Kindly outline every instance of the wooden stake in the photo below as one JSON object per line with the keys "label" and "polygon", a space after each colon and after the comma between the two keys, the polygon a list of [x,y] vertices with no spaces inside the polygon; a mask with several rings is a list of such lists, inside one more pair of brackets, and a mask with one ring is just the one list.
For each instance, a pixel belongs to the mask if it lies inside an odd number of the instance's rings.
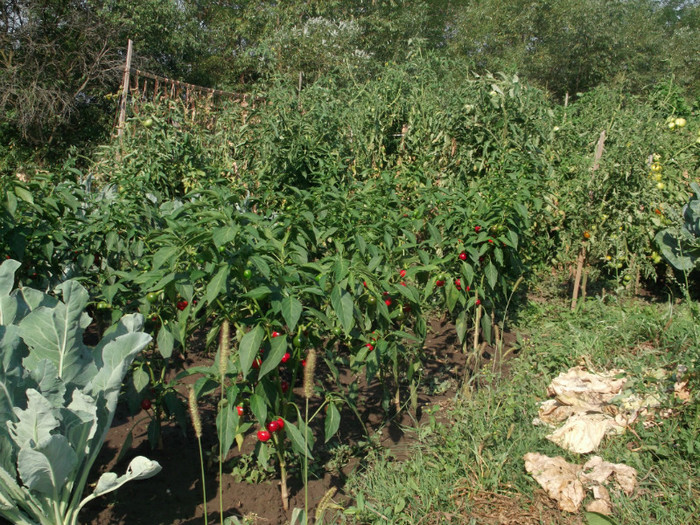
{"label": "wooden stake", "polygon": [[593,166],[591,171],[595,172],[599,168],[600,160],[602,156],[604,148],[604,144],[606,139],[606,133],[604,129],[600,134],[596,147]]}
{"label": "wooden stake", "polygon": [[128,41],[126,61],[124,71],[122,85],[122,94],[120,102],[120,110],[118,122],[117,136],[121,139],[125,122],[126,114],[126,105],[129,92],[129,84],[133,47],[133,43],[130,38]]}
{"label": "wooden stake", "polygon": [[298,110],[301,110],[301,94],[303,78],[303,72],[299,71],[298,82]]}
{"label": "wooden stake", "polygon": [[482,314],[482,308],[480,304],[477,308],[476,317],[476,321],[474,329],[473,346],[474,352],[477,352],[479,347],[479,332]]}
{"label": "wooden stake", "polygon": [[[577,266],[574,280],[574,284],[572,296],[571,310],[575,310],[579,294],[579,289],[581,282],[582,273],[584,272],[584,266],[586,255],[586,249],[585,244],[581,248],[577,260]],[[600,134],[596,146],[593,163],[591,180],[593,180],[595,173],[599,167],[604,149],[604,145],[606,138],[606,132],[604,129]],[[587,279],[584,279],[583,297],[585,297],[585,284]]]}
{"label": "wooden stake", "polygon": [[585,247],[582,247],[579,253],[577,260],[577,267],[575,277],[573,293],[571,306],[571,310],[574,310],[576,308],[579,291],[579,287],[585,259]]}
{"label": "wooden stake", "polygon": [[[476,370],[478,363],[478,359],[480,347],[479,342],[479,330],[482,314],[482,306],[478,305],[476,312],[476,321],[473,333],[473,351],[471,355],[467,357],[464,374],[462,389],[462,394],[465,399],[470,397],[469,385],[470,385],[469,379],[470,365]],[[466,340],[465,342],[465,349],[466,347]]]}

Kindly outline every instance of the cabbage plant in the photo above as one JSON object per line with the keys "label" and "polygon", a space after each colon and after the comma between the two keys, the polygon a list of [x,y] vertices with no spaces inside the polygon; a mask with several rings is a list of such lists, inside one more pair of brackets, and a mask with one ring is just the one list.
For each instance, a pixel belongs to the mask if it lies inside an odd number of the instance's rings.
{"label": "cabbage plant", "polygon": [[85,497],[83,493],[89,474],[112,422],[122,382],[136,354],[149,344],[151,337],[142,331],[143,317],[139,314],[126,315],[104,335],[103,339],[93,348],[83,344],[83,332],[91,320],[85,310],[89,297],[85,289],[75,281],[67,281],[56,287],[56,297],[30,288],[13,289],[15,274],[20,265],[16,260],[6,260],[0,267],[0,515],[15,525],[75,525],[81,508],[85,503],[120,486],[130,480],[147,478],[160,471],[160,464],[143,457],[134,458],[123,476],[107,472],[100,477],[93,492]]}
{"label": "cabbage plant", "polygon": [[678,228],[671,228],[660,231],[656,236],[656,240],[664,257],[675,268],[679,270],[688,271],[695,269],[700,269],[700,185],[694,182],[690,185],[695,194],[689,200],[688,204],[682,209],[683,224]]}

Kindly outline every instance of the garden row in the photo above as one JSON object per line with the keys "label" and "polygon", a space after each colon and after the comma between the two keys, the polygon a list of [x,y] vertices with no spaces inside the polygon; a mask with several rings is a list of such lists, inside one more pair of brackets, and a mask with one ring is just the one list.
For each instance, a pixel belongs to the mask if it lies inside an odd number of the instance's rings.
{"label": "garden row", "polygon": [[[178,388],[185,375],[199,375],[192,390],[193,420],[198,401],[217,399],[219,465],[242,434],[258,432],[257,459],[278,464],[283,482],[289,454],[308,462],[318,438],[309,429],[308,399],[314,395],[312,363],[320,359],[336,382],[336,389],[320,391],[326,442],[338,430],[341,403],[356,411],[356,387],[340,381],[341,370],[380,382],[385,412],[396,411],[414,401],[422,373],[422,351],[428,315],[437,311],[451,315],[465,349],[483,339],[498,345],[517,287],[530,269],[549,264],[568,265],[583,252],[592,272],[615,277],[620,284],[642,272],[653,277],[661,260],[655,237],[663,228],[681,224],[680,210],[697,171],[697,144],[692,123],[676,115],[668,126],[662,114],[674,113],[671,93],[640,108],[620,94],[596,91],[568,108],[551,108],[540,92],[521,86],[517,78],[476,78],[452,88],[428,69],[407,69],[348,94],[320,82],[293,99],[283,87],[271,89],[260,108],[229,108],[198,123],[178,104],[140,106],[142,113],[131,120],[122,143],[105,146],[87,175],[67,165],[53,173],[36,173],[27,181],[3,180],[7,198],[0,220],[3,256],[22,262],[6,266],[2,291],[16,312],[2,319],[6,328],[3,382],[14,392],[35,389],[31,397],[3,394],[2,410],[18,426],[45,412],[57,423],[39,436],[4,430],[0,437],[12,444],[2,462],[6,473],[41,495],[58,524],[60,515],[76,517],[83,486],[49,482],[23,462],[30,453],[69,480],[94,462],[55,463],[70,448],[78,458],[102,444],[69,437],[56,446],[57,435],[73,432],[64,411],[76,410],[76,391],[98,403],[99,389],[78,372],[62,375],[66,357],[93,360],[99,370],[109,361],[102,342],[93,353],[82,346],[85,306],[109,341],[128,332],[152,337],[124,353],[129,369],[122,391],[131,410],[152,413],[148,439],[158,447],[162,420],[173,418],[187,429],[187,401]],[[207,347],[218,348],[214,366],[172,374],[176,355],[186,354],[193,333],[207,332]],[[36,342],[29,328],[63,320],[72,337]],[[50,295],[10,291],[16,280],[24,289],[61,290],[68,316]],[[667,231],[664,249],[669,258],[689,257],[684,245]],[[105,437],[116,401],[112,380],[107,415],[100,415],[97,436]],[[36,366],[58,371],[56,382],[45,383],[36,373]],[[605,115],[606,139],[596,157],[592,151],[601,130],[600,114]],[[21,490],[14,486],[1,492],[6,501],[16,501]],[[305,401],[293,392],[305,377]],[[37,503],[23,503],[22,512],[36,514]],[[686,212],[691,236],[697,219]],[[423,75],[417,83],[408,73]]]}

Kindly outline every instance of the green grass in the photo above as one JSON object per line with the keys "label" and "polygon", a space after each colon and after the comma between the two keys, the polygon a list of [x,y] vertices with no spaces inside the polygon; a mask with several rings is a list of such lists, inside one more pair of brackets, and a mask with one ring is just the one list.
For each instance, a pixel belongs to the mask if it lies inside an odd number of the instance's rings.
{"label": "green grass", "polygon": [[[639,488],[631,498],[611,488],[615,519],[619,525],[645,523],[681,525],[691,523],[700,515],[700,495],[698,469],[700,462],[700,428],[697,391],[700,354],[700,321],[687,304],[651,303],[608,296],[604,301],[593,297],[583,302],[577,312],[570,312],[564,302],[530,303],[519,317],[520,351],[506,376],[492,370],[484,371],[480,386],[468,399],[457,399],[449,413],[450,424],[432,423],[414,430],[418,443],[407,462],[394,461],[389,453],[375,452],[349,480],[346,489],[354,501],[334,522],[363,523],[484,523],[483,519],[470,518],[476,510],[472,505],[483,494],[497,494],[495,501],[509,501],[516,507],[532,510],[538,485],[525,471],[522,456],[529,451],[562,456],[569,461],[584,462],[583,458],[566,452],[545,439],[547,429],[530,424],[537,411],[537,403],[546,397],[546,386],[553,377],[573,366],[584,363],[595,370],[624,368],[639,392],[657,388],[654,371],[662,369],[675,374],[679,365],[688,369],[694,401],[683,406],[669,397],[666,405],[674,414],[666,419],[657,417],[655,425],[645,429],[640,422],[622,436],[606,439],[596,454],[613,463],[625,463],[637,469]],[[533,522],[531,511],[521,523],[581,523],[582,517],[549,511]],[[661,390],[673,384],[673,379],[667,379]]]}

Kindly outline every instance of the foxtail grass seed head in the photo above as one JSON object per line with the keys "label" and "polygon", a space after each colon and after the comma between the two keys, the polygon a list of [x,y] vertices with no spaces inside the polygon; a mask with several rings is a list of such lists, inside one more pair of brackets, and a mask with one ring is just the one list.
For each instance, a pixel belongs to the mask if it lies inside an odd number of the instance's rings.
{"label": "foxtail grass seed head", "polygon": [[228,360],[230,352],[230,327],[228,321],[226,320],[221,324],[219,344],[219,373],[222,378],[225,376],[228,369]]}
{"label": "foxtail grass seed head", "polygon": [[196,437],[199,439],[202,437],[202,428],[196,395],[194,390],[190,385],[188,398],[189,404],[189,409]]}
{"label": "foxtail grass seed head", "polygon": [[306,363],[304,371],[304,381],[303,385],[304,393],[304,397],[308,399],[312,398],[314,394],[314,381],[316,361],[316,351],[313,347],[308,353],[306,357]]}
{"label": "foxtail grass seed head", "polygon": [[324,495],[318,504],[315,514],[316,520],[320,521],[320,519],[325,511],[331,506],[332,499],[336,493],[337,489],[336,487],[331,487]]}

